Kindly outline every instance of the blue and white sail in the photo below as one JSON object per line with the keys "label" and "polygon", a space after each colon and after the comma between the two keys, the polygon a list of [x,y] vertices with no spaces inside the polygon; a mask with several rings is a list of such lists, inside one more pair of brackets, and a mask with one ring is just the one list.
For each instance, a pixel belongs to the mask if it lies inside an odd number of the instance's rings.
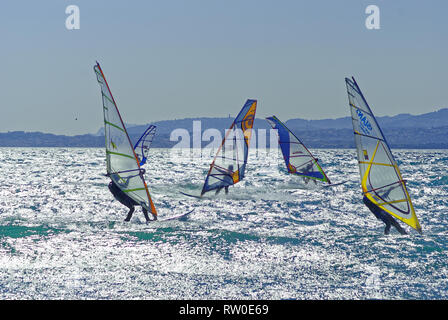
{"label": "blue and white sail", "polygon": [[142,166],[146,163],[147,159],[147,155],[149,151],[151,143],[152,143],[154,136],[156,132],[156,126],[154,125],[149,125],[149,126],[141,136],[138,140],[136,144],[134,146],[134,150],[140,162],[140,166]]}
{"label": "blue and white sail", "polygon": [[331,182],[323,170],[318,161],[305,146],[300,139],[295,136],[277,117],[273,116],[266,119],[273,129],[277,130],[279,144],[282,152],[286,167],[289,173],[292,174],[303,177],[306,182],[310,179],[317,181],[321,181],[330,184]]}

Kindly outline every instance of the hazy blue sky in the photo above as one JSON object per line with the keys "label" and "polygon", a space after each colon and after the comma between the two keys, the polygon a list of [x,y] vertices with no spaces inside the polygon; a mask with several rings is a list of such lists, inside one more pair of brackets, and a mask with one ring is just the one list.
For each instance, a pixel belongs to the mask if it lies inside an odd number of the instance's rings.
{"label": "hazy blue sky", "polygon": [[[1,103],[0,132],[16,130],[37,131],[71,135],[96,132],[103,124],[100,91],[92,68],[96,59],[100,62],[125,122],[141,124],[157,120],[202,116],[208,117],[236,115],[247,98],[259,99],[257,118],[274,114],[283,120],[294,118],[317,119],[343,117],[349,114],[344,77],[354,75],[375,113],[382,116],[403,113],[420,114],[448,106],[448,0],[413,1],[409,0],[315,0],[311,1],[253,0],[168,0],[150,1],[76,0],[4,1],[0,3],[1,61],[0,81]],[[380,8],[381,30],[368,30],[365,26],[365,9],[372,3]],[[77,5],[80,10],[80,30],[66,30],[67,5]]]}

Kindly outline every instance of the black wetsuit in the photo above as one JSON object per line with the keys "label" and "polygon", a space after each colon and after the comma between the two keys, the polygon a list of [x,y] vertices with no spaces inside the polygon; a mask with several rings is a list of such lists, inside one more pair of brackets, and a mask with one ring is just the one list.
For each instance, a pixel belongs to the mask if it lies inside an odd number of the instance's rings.
{"label": "black wetsuit", "polygon": [[407,233],[392,216],[380,208],[371,201],[365,196],[363,198],[364,205],[365,204],[375,216],[378,219],[384,222],[386,225],[384,232],[386,235],[389,234],[391,226],[393,225],[401,234],[407,234]]}
{"label": "black wetsuit", "polygon": [[[108,186],[109,190],[113,194],[114,198],[124,205],[130,209],[126,218],[125,221],[130,221],[131,218],[135,210],[135,206],[141,205],[131,198],[124,192],[111,180],[111,181]],[[142,205],[142,210],[144,215],[147,222],[150,221],[147,210]]]}

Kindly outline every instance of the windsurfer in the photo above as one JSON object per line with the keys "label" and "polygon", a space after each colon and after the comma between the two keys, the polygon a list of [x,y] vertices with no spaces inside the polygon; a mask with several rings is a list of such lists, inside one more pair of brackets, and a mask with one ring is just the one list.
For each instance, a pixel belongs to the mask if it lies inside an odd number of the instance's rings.
{"label": "windsurfer", "polygon": [[[303,173],[301,174],[308,175],[310,173],[313,167],[314,163],[312,162],[309,164],[299,172]],[[305,184],[309,184],[308,183],[310,179],[309,177],[303,177]],[[315,182],[317,181],[313,179],[315,186],[317,183]]]}
{"label": "windsurfer", "polygon": [[[118,200],[120,203],[129,208],[129,211],[124,221],[129,222],[135,210],[135,206],[141,205],[131,198],[124,192],[119,188],[113,180],[112,179],[108,186],[109,189],[112,194],[116,200]],[[142,210],[146,220],[146,222],[157,220],[157,216],[153,214],[153,220],[149,220],[148,212],[146,208],[142,206]]]}
{"label": "windsurfer", "polygon": [[364,195],[363,200],[364,204],[368,207],[370,211],[374,214],[376,218],[384,222],[386,225],[384,232],[387,236],[390,232],[391,225],[392,226],[394,226],[402,235],[407,233],[392,216],[376,205],[370,200],[365,196]]}
{"label": "windsurfer", "polygon": [[228,168],[227,172],[223,172],[224,176],[223,181],[228,184],[227,186],[218,188],[216,191],[215,195],[217,195],[223,188],[225,189],[225,193],[226,195],[228,194],[229,186],[233,184],[233,175],[232,177],[233,171],[233,165],[229,165]]}

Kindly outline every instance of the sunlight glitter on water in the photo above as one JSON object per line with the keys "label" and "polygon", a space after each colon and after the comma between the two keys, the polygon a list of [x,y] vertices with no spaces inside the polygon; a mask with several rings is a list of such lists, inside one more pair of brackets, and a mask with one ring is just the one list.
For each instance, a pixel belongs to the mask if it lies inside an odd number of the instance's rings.
{"label": "sunlight glitter on water", "polygon": [[146,169],[151,194],[161,217],[196,209],[186,221],[171,221],[145,225],[141,210],[137,208],[131,223],[123,223],[127,209],[114,200],[108,190],[103,149],[72,148],[0,148],[0,169],[5,178],[0,193],[0,299],[291,299],[447,299],[447,208],[448,180],[446,176],[448,164],[448,152],[441,150],[397,150],[393,153],[399,161],[424,232],[422,236],[406,227],[410,234],[404,237],[395,232],[388,236],[383,235],[383,227],[362,204],[358,171],[354,150],[314,150],[328,176],[334,182],[348,181],[331,189],[304,183],[285,173],[281,157],[274,159],[251,152],[245,180],[230,189],[229,195],[208,196],[201,200],[185,197],[179,192],[199,193],[210,163],[211,157],[172,159],[166,149],[151,149],[151,160]]}

